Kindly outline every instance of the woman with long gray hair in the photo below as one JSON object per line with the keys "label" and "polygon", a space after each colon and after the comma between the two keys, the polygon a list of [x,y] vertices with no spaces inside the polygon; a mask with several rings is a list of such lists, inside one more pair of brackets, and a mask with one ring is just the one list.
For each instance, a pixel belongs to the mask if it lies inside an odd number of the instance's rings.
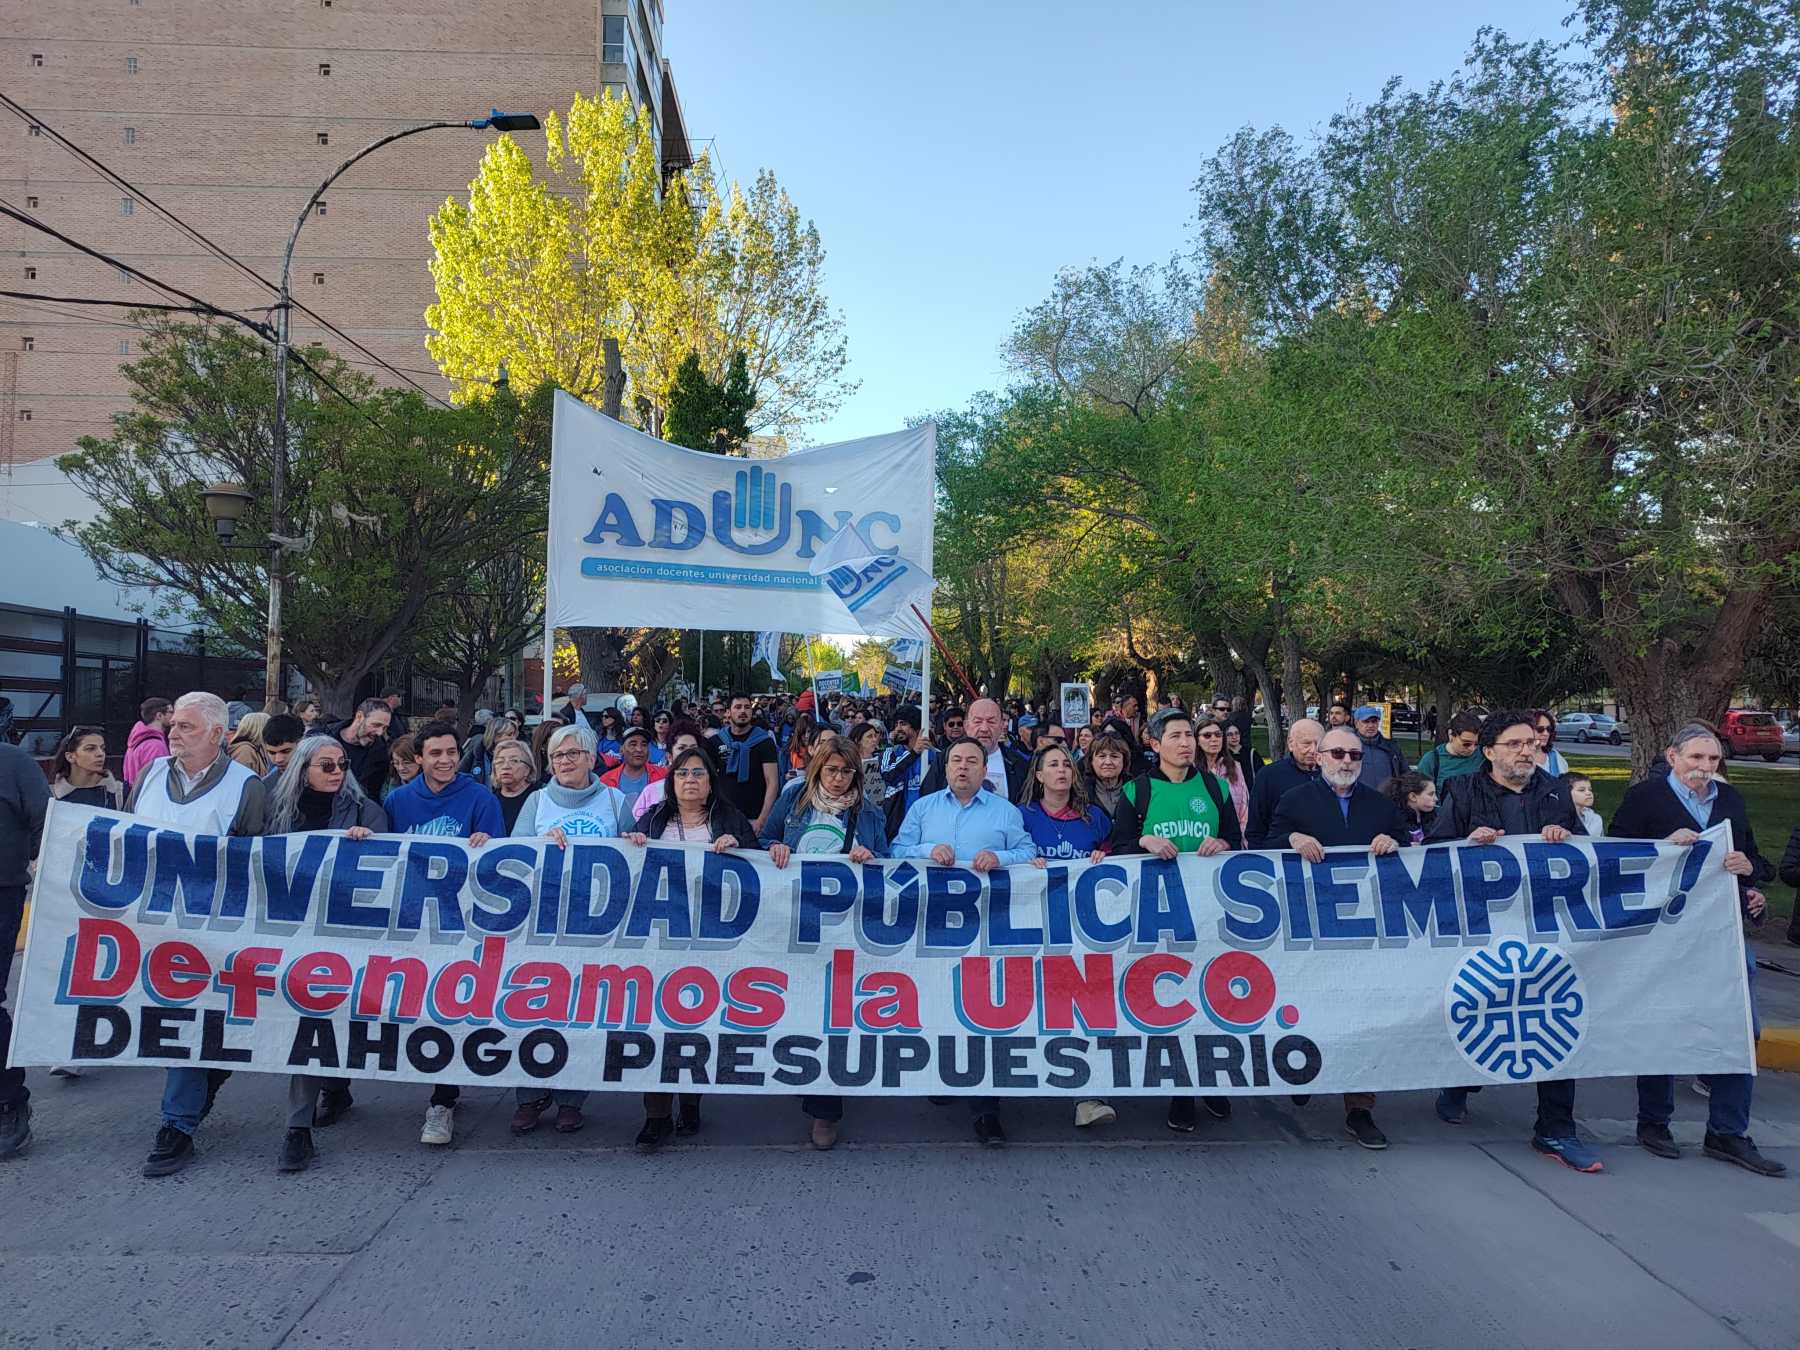
{"label": "woman with long gray hair", "polygon": [[[388,829],[388,819],[382,807],[368,797],[349,767],[348,753],[336,737],[312,733],[301,740],[276,783],[269,812],[269,834],[284,834],[327,830],[345,832],[348,838],[360,840]],[[350,1109],[353,1100],[347,1079],[305,1075],[290,1076],[288,1126],[279,1165],[282,1171],[303,1171],[316,1157],[311,1128],[332,1125]]]}

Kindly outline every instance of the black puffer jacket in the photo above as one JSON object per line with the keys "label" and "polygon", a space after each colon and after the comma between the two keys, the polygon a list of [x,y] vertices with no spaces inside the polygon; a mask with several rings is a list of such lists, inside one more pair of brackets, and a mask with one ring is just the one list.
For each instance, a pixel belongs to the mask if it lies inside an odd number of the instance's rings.
{"label": "black puffer jacket", "polygon": [[[1445,787],[1437,812],[1426,838],[1426,843],[1463,840],[1477,828],[1506,829],[1501,803],[1506,790],[1495,783],[1490,772],[1478,772],[1454,778]],[[1586,834],[1565,783],[1538,769],[1523,790],[1527,828],[1533,834],[1555,824],[1577,835]]]}

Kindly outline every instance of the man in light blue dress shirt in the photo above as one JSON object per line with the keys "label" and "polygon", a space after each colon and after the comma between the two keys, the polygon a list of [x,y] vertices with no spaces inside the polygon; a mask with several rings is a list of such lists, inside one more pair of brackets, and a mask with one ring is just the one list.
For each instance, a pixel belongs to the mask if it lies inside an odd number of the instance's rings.
{"label": "man in light blue dress shirt", "polygon": [[[946,789],[920,797],[907,812],[891,851],[892,857],[924,859],[943,866],[960,863],[981,874],[1004,866],[1029,864],[1037,851],[1026,830],[1020,810],[982,785],[989,755],[981,742],[967,737],[951,742],[944,755]],[[984,1146],[997,1147],[1006,1143],[995,1097],[971,1097],[974,1135]]]}

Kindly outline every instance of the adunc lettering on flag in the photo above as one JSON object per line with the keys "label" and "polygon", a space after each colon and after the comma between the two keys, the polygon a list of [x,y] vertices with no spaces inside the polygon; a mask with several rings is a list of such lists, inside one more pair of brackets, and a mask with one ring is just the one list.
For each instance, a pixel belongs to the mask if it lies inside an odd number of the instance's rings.
{"label": "adunc lettering on flag", "polygon": [[896,692],[917,692],[923,683],[919,672],[902,668],[898,668],[891,664],[885,667],[881,682],[890,689]]}
{"label": "adunc lettering on flag", "polygon": [[779,644],[781,635],[779,631],[764,631],[757,634],[753,648],[752,665],[758,662],[767,662],[772,679],[785,684],[788,678],[778,669]]}
{"label": "adunc lettering on flag", "polygon": [[858,627],[866,633],[903,634],[917,638],[924,628],[910,606],[927,607],[936,582],[924,568],[896,553],[884,554],[871,547],[852,525],[846,524],[821,546],[809,567],[813,575],[823,578],[826,588],[841,601]]}
{"label": "adunc lettering on flag", "polygon": [[902,665],[917,664],[923,653],[924,643],[923,639],[912,638],[893,641],[889,649],[892,660]]}

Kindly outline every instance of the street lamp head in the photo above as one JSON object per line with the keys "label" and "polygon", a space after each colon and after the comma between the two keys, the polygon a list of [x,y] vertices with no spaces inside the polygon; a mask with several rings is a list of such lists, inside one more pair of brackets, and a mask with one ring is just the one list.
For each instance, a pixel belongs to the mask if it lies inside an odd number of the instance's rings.
{"label": "street lamp head", "polygon": [[253,499],[251,494],[240,484],[228,482],[211,482],[201,490],[206,514],[213,523],[215,533],[222,546],[230,547],[234,539],[238,523],[245,515]]}
{"label": "street lamp head", "polygon": [[531,131],[541,129],[541,122],[537,116],[527,113],[504,113],[497,109],[493,109],[488,117],[471,120],[468,124],[473,129],[491,129],[499,131]]}

